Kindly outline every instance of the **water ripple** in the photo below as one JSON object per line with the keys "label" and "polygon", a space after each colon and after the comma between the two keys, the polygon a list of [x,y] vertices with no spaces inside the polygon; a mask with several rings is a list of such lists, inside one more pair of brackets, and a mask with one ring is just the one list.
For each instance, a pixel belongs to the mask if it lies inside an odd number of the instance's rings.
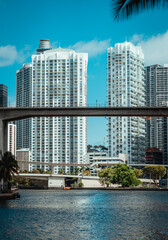
{"label": "water ripple", "polygon": [[21,199],[9,201],[0,204],[0,240],[68,240],[109,240],[113,239],[118,240],[126,239],[131,240],[164,240],[168,239],[168,192],[145,192],[97,191],[89,191],[85,190],[77,191],[73,190],[67,191],[27,191],[21,190]]}

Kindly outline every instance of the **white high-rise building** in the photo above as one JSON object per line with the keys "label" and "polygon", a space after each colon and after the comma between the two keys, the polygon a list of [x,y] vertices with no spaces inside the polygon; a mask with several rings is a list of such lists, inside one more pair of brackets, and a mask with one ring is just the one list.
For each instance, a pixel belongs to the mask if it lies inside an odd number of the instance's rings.
{"label": "white high-rise building", "polygon": [[[16,72],[16,107],[29,107],[33,104],[31,104],[32,97],[32,93],[31,89],[32,85],[32,67],[31,63],[26,63],[28,64],[23,64],[22,68]],[[31,142],[31,119],[26,119],[22,120],[16,121],[17,129],[17,148],[30,148]]]}
{"label": "white high-rise building", "polygon": [[[86,106],[87,102],[87,71],[88,53],[77,53],[73,50],[60,48],[56,49],[52,49],[49,40],[40,40],[39,50],[37,48],[37,54],[32,56],[32,106],[39,107],[75,107]],[[39,162],[39,165],[30,165],[30,170],[41,168],[47,170],[51,167],[40,165],[40,162],[57,163],[66,163],[64,164],[76,163],[80,164],[85,163],[87,150],[86,117],[42,117],[40,118],[33,118],[32,121],[31,133],[32,139],[31,143],[32,161]],[[68,166],[64,167],[60,166],[54,166],[54,173],[58,173],[59,169],[62,168],[68,172],[74,170]]]}
{"label": "white high-rise building", "polygon": [[10,153],[11,151],[12,155],[14,155],[16,158],[16,125],[12,123],[11,123],[9,124],[8,125],[8,148],[7,148]]}
{"label": "white high-rise building", "polygon": [[[113,47],[108,48],[107,63],[107,71],[108,93],[108,106],[117,107],[130,107],[145,106],[145,93],[144,70],[144,56],[140,47],[137,47],[132,44],[128,42],[118,43]],[[145,161],[145,119],[141,117],[108,117],[108,134],[109,156],[114,157],[119,156],[120,153],[124,153],[129,155],[129,163],[141,163]]]}

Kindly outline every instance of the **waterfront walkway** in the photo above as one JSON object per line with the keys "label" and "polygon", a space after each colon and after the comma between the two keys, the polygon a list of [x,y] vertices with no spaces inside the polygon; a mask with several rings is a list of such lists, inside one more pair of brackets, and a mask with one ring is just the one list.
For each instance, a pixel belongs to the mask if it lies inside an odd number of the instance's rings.
{"label": "waterfront walkway", "polygon": [[19,195],[18,191],[15,191],[11,193],[0,193],[0,201],[3,200],[9,200],[13,199],[20,198],[20,193]]}

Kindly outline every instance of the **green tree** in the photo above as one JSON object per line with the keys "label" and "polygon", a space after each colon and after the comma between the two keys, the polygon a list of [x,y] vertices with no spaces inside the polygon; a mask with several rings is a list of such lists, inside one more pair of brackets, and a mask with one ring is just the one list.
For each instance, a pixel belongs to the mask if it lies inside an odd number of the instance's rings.
{"label": "green tree", "polygon": [[77,167],[75,167],[74,171],[75,175],[78,175],[80,171],[81,170]]}
{"label": "green tree", "polygon": [[103,151],[107,151],[109,149],[107,147],[103,146],[101,146],[101,150]]}
{"label": "green tree", "polygon": [[17,177],[13,178],[13,180],[14,182],[19,184],[20,185],[29,186],[29,184],[30,180],[27,178],[18,177],[16,178]]}
{"label": "green tree", "polygon": [[166,174],[166,168],[164,166],[158,165],[151,166],[153,165],[149,166],[147,166],[143,169],[143,173],[149,175],[153,180],[156,185],[156,180],[160,178],[165,176]]}
{"label": "green tree", "polygon": [[86,170],[82,170],[82,176],[90,176],[91,174],[91,173],[87,168]]}
{"label": "green tree", "polygon": [[83,186],[85,185],[81,182],[78,183],[79,188],[85,187]]}
{"label": "green tree", "polygon": [[100,181],[104,186],[105,184],[108,188],[110,186],[113,176],[114,173],[113,168],[103,168],[105,169],[101,169],[98,173],[99,179],[100,177]]}
{"label": "green tree", "polygon": [[114,184],[121,184],[122,186],[123,187],[136,186],[140,184],[140,180],[138,180],[135,174],[134,170],[130,169],[130,167],[126,164],[118,164],[113,167],[113,169],[114,173],[112,179],[111,183],[112,182]]}
{"label": "green tree", "polygon": [[44,172],[44,170],[43,169],[39,169],[39,171],[42,175]]}
{"label": "green tree", "polygon": [[99,151],[96,149],[100,148],[96,145],[94,145],[94,150],[97,151]]}
{"label": "green tree", "polygon": [[81,172],[86,170],[86,167],[84,166],[82,166],[80,170]]}
{"label": "green tree", "polygon": [[89,144],[88,146],[87,144],[87,148],[89,151],[92,147],[93,146]]}
{"label": "green tree", "polygon": [[156,7],[163,8],[168,7],[167,0],[113,0],[112,4],[113,16],[114,20],[127,19],[132,15],[134,14],[138,14],[143,11],[146,10],[154,9]]}
{"label": "green tree", "polygon": [[[11,152],[5,152],[3,156],[2,155],[2,160],[0,160],[0,180],[4,179],[3,180],[3,184],[2,189],[3,191],[7,191],[10,190],[11,186],[10,185],[10,181],[11,181],[13,176],[18,173],[19,168],[17,160],[16,161],[15,156],[13,156]],[[9,184],[6,184],[7,183]]]}
{"label": "green tree", "polygon": [[139,178],[141,177],[143,173],[142,169],[139,169],[135,168],[134,171],[136,177]]}
{"label": "green tree", "polygon": [[80,171],[82,174],[83,177],[83,173],[86,169],[87,168],[83,166],[80,168]]}
{"label": "green tree", "polygon": [[64,172],[63,168],[61,168],[58,173],[61,174],[65,174],[65,170]]}

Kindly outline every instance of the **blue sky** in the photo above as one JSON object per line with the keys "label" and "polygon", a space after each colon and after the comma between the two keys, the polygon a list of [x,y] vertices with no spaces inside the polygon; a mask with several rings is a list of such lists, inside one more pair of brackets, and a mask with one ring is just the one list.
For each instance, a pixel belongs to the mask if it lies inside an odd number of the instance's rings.
{"label": "blue sky", "polygon": [[[136,45],[140,45],[144,52],[146,65],[157,63],[168,63],[168,10],[158,10],[145,12],[137,16],[133,16],[129,21],[119,22],[114,22],[112,16],[111,0],[46,0],[31,0],[27,1],[19,0],[0,0],[0,82],[8,86],[9,103],[11,106],[15,104],[16,80],[16,70],[20,69],[23,63],[31,62],[31,55],[38,49],[39,40],[45,38],[49,39],[53,47],[58,47],[59,42],[62,48],[69,47],[77,51],[85,52],[89,52],[88,71],[88,104],[96,105],[96,102],[101,105],[105,104],[106,100],[106,49],[118,42],[131,41]],[[93,144],[103,144],[104,138],[107,134],[106,129],[106,122],[105,118],[100,118],[88,118],[88,143]]]}

